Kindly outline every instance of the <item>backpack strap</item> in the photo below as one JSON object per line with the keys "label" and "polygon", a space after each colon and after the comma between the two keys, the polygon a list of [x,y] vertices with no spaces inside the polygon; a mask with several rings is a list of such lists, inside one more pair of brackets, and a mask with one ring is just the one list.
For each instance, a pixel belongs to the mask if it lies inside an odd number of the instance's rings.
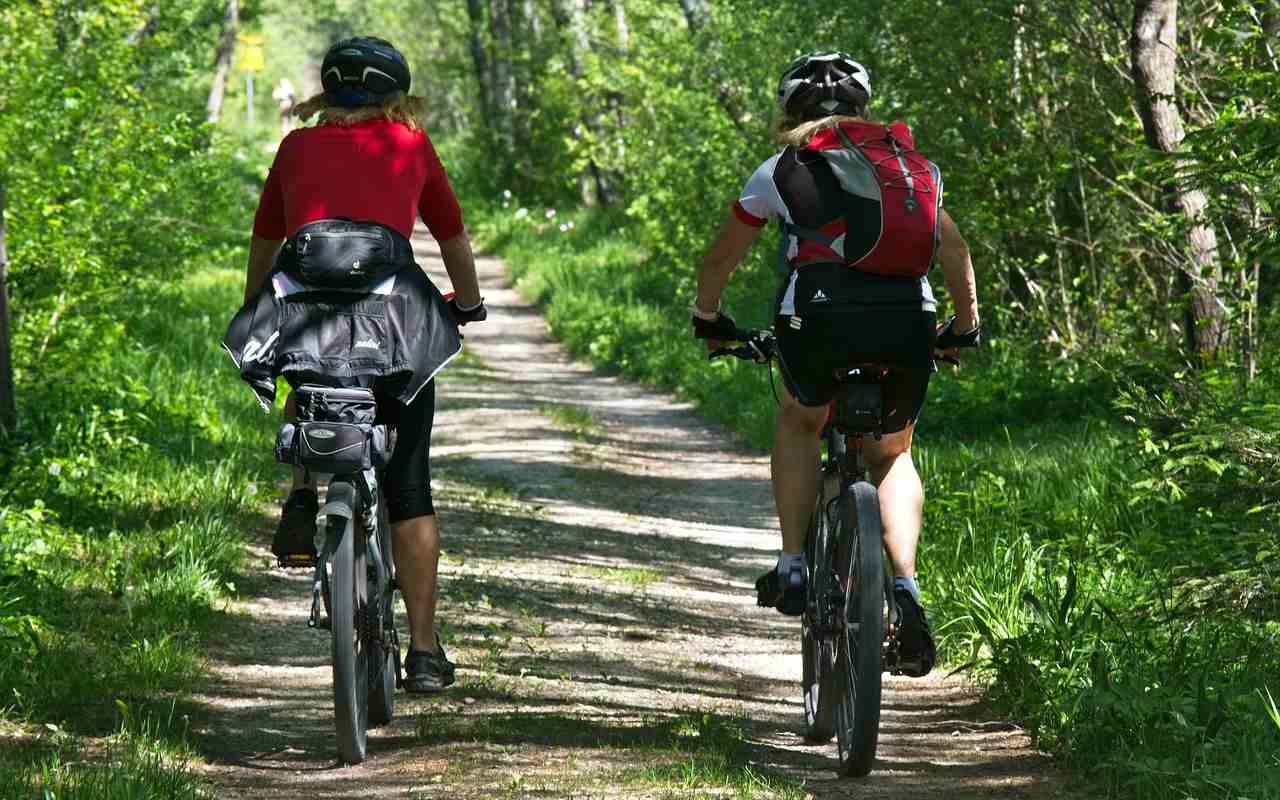
{"label": "backpack strap", "polygon": [[844,147],[850,150],[859,151],[860,149],[850,138],[846,132],[838,125],[834,126],[834,131]]}

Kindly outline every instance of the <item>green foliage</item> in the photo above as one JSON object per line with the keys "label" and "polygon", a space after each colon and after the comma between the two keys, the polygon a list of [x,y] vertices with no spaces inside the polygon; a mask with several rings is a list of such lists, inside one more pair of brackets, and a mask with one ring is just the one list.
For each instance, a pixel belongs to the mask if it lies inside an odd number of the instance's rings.
{"label": "green foliage", "polygon": [[28,410],[3,462],[4,489],[0,491],[0,628],[8,645],[0,651],[0,682],[7,690],[0,704],[21,715],[58,721],[73,719],[91,728],[102,723],[114,697],[146,700],[187,686],[200,670],[198,636],[226,601],[242,557],[241,530],[257,519],[257,486],[270,486],[269,463],[260,454],[270,421],[236,382],[226,379],[226,361],[217,346],[227,312],[236,305],[239,271],[201,272],[168,290],[154,286],[131,293],[136,312],[120,349],[81,369],[73,395],[56,386],[20,384]]}
{"label": "green foliage", "polygon": [[[114,718],[117,698],[145,706],[188,687],[202,669],[198,638],[226,603],[242,556],[241,528],[256,519],[255,486],[270,479],[258,454],[265,422],[240,386],[213,377],[226,371],[217,341],[238,298],[239,270],[218,270],[219,264],[239,264],[260,161],[229,149],[203,121],[209,62],[225,4],[104,0],[90,4],[43,0],[0,8],[0,44],[8,55],[0,86],[0,146],[9,157],[0,172],[5,188],[18,425],[0,438],[0,713],[100,733]],[[89,773],[53,763],[47,771],[56,785],[106,787]]]}
{"label": "green foliage", "polygon": [[[871,66],[876,90],[872,115],[910,121],[924,152],[940,164],[947,181],[947,204],[973,249],[989,345],[959,373],[936,376],[916,445],[916,459],[929,491],[921,559],[927,600],[943,627],[945,651],[988,679],[992,699],[1029,722],[1039,741],[1095,775],[1115,795],[1150,797],[1276,797],[1280,744],[1267,689],[1280,679],[1275,653],[1280,605],[1275,537],[1280,446],[1271,350],[1276,344],[1275,110],[1280,92],[1268,13],[1243,0],[1179,7],[1179,106],[1188,139],[1176,155],[1154,153],[1134,112],[1127,14],[1080,15],[1078,4],[810,4],[720,0],[705,27],[688,24],[674,4],[626,2],[632,33],[629,48],[594,46],[583,70],[529,76],[538,88],[554,87],[555,102],[516,109],[516,116],[559,117],[575,177],[612,176],[617,210],[564,211],[565,161],[550,159],[525,170],[525,184],[503,183],[501,142],[471,133],[452,157],[485,177],[465,185],[485,240],[509,258],[522,291],[541,302],[554,330],[576,354],[681,393],[759,446],[768,445],[773,409],[762,371],[743,364],[707,365],[696,342],[679,335],[697,261],[748,173],[771,151],[772,91],[778,68],[798,52],[838,46]],[[1177,354],[1185,333],[1188,219],[1170,199],[1188,187],[1204,191],[1222,265],[1215,292],[1232,340],[1212,368],[1192,375]],[[768,323],[774,281],[770,234],[738,270],[725,305],[746,326]],[[611,19],[600,13],[585,20],[594,37],[611,41]],[[571,40],[561,38],[560,49],[532,53],[554,64]],[[814,31],[840,31],[839,42]]]}

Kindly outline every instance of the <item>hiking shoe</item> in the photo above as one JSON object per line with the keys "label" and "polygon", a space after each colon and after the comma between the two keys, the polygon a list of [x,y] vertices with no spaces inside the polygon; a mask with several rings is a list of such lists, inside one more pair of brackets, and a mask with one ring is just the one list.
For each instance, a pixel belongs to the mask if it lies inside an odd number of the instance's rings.
{"label": "hiking shoe", "polygon": [[427,693],[438,692],[455,682],[455,665],[448,659],[437,634],[436,641],[436,652],[414,650],[410,649],[405,661],[405,673],[403,684],[406,691],[412,693]]}
{"label": "hiking shoe", "polygon": [[899,610],[900,618],[898,630],[898,640],[899,644],[897,672],[912,677],[922,677],[931,671],[936,660],[936,649],[929,624],[924,611],[916,601],[909,591],[904,588],[894,588],[894,598]]}
{"label": "hiking shoe", "polygon": [[763,607],[771,607],[788,616],[799,616],[804,612],[806,601],[806,575],[803,566],[796,566],[784,577],[779,574],[776,567],[761,576],[756,580],[757,598],[757,605]]}
{"label": "hiking shoe", "polygon": [[272,550],[282,567],[296,566],[305,567],[315,564],[317,553],[314,539],[317,531],[316,518],[319,509],[318,498],[314,490],[304,488],[293,491],[285,502],[281,517],[273,537]]}

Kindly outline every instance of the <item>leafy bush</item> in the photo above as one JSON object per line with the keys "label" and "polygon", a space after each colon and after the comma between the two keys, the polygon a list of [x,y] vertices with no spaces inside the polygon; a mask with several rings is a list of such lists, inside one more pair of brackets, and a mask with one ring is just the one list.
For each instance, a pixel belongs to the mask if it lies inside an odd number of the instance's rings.
{"label": "leafy bush", "polygon": [[227,373],[216,341],[237,302],[241,270],[219,270],[222,264],[239,264],[261,160],[225,146],[204,119],[205,69],[225,3],[109,0],[92,4],[39,0],[0,8],[0,45],[8,55],[0,81],[0,146],[8,156],[0,177],[5,189],[18,424],[0,436],[0,713],[103,731],[118,697],[145,704],[185,688],[200,671],[199,635],[227,600],[244,551],[241,530],[255,519],[259,500],[249,489],[269,479],[260,450],[265,420]]}

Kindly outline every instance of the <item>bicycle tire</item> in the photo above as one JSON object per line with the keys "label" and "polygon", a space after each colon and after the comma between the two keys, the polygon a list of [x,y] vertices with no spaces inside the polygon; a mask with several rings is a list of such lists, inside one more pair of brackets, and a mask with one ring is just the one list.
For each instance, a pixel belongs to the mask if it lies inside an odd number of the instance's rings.
{"label": "bicycle tire", "polygon": [[[335,515],[327,520],[331,533],[336,533],[336,545],[331,562],[331,642],[335,723],[339,756],[344,763],[357,764],[364,761],[366,754],[368,715],[368,654],[359,622],[363,619],[367,603],[366,550],[364,537],[359,535],[353,520]],[[334,526],[342,526],[340,531],[333,531]],[[330,496],[335,494],[331,483]]]}
{"label": "bicycle tire", "polygon": [[841,498],[836,567],[844,591],[846,623],[837,639],[837,703],[835,711],[840,775],[848,777],[866,776],[873,767],[878,740],[882,681],[883,647],[887,608],[884,587],[883,537],[878,497],[873,485],[860,480]]}
{"label": "bicycle tire", "polygon": [[398,648],[394,625],[393,559],[392,555],[390,525],[382,492],[379,487],[377,547],[381,562],[370,573],[370,607],[381,616],[383,635],[381,640],[371,639],[369,643],[369,675],[368,723],[371,728],[389,723],[393,717],[398,653],[392,651]]}
{"label": "bicycle tire", "polygon": [[832,582],[830,540],[830,528],[826,507],[828,497],[825,488],[829,481],[825,475],[805,539],[805,554],[809,572],[810,599],[802,618],[801,637],[802,659],[802,694],[805,718],[804,737],[812,743],[827,743],[834,734],[834,705],[830,699],[835,667],[835,651],[831,637],[815,633],[814,627],[829,616],[829,595],[817,588],[830,586]]}

